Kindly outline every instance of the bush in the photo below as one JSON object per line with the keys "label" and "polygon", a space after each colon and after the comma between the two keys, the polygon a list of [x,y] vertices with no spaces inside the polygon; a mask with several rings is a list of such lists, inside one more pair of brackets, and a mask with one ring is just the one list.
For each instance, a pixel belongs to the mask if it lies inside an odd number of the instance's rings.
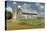
{"label": "bush", "polygon": [[12,17],[13,16],[11,12],[7,11],[5,11],[5,19],[11,19]]}

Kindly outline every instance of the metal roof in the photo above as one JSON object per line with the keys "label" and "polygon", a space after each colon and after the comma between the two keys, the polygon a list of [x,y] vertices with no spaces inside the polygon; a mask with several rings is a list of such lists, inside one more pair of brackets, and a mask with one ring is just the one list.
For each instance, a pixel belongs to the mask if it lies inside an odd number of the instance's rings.
{"label": "metal roof", "polygon": [[23,14],[33,15],[37,15],[38,14],[33,11],[29,9],[21,8]]}

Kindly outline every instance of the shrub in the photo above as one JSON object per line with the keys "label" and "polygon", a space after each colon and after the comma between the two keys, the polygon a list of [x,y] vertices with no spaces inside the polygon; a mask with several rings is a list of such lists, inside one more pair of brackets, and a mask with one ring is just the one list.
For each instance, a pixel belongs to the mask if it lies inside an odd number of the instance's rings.
{"label": "shrub", "polygon": [[8,11],[5,11],[5,19],[11,19],[12,17],[12,13]]}

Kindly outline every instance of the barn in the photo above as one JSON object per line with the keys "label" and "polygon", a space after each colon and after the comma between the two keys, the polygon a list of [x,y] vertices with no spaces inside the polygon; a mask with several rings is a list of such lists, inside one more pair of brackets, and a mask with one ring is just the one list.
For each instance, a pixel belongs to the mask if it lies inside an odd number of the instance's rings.
{"label": "barn", "polygon": [[14,4],[12,6],[13,14],[13,18],[20,17],[22,17],[29,18],[27,17],[31,18],[32,16],[36,16],[38,14],[31,9],[21,8],[22,7],[18,8],[15,1],[14,3],[13,1]]}

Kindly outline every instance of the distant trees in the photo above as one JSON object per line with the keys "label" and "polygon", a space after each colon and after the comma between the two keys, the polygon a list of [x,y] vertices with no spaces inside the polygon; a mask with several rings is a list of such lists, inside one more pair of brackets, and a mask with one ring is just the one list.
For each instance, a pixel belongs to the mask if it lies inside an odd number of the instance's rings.
{"label": "distant trees", "polygon": [[5,11],[5,19],[11,19],[13,15],[12,14],[12,13],[6,10]]}
{"label": "distant trees", "polygon": [[39,16],[36,18],[40,19],[44,19],[44,17],[43,16]]}

